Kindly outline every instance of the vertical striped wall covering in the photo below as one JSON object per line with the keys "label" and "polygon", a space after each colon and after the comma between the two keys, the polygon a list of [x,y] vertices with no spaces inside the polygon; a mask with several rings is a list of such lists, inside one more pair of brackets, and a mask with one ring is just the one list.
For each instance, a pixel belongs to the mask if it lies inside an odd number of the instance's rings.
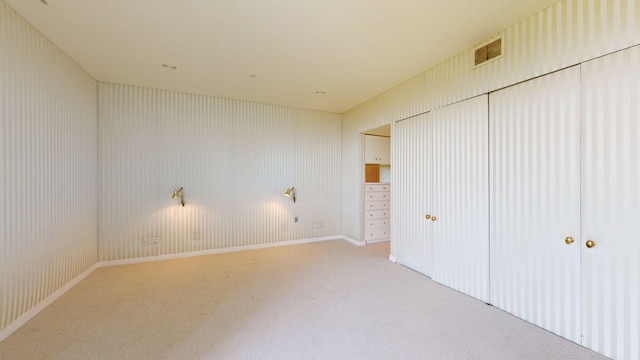
{"label": "vertical striped wall covering", "polygon": [[[103,261],[262,244],[337,235],[341,235],[340,210],[341,189],[340,182],[341,116],[337,114],[106,83],[99,83],[99,259]],[[186,206],[182,208],[171,195],[175,187],[184,187]],[[289,186],[295,186],[298,200],[295,204],[282,194]],[[159,246],[141,245],[141,241],[158,238]],[[297,215],[299,223],[293,221]]]}
{"label": "vertical striped wall covering", "polygon": [[[433,272],[434,235],[434,227],[431,221],[426,219],[425,215],[433,213],[435,205],[432,198],[428,195],[434,192],[432,178],[429,173],[434,157],[432,141],[433,127],[432,115],[428,113],[408,119],[397,124],[394,138],[398,143],[397,150],[392,157],[392,177],[397,178],[391,189],[391,210],[393,215],[392,242],[393,250],[397,262],[426,275],[431,276]],[[398,172],[404,169],[414,169],[399,177]]]}
{"label": "vertical striped wall covering", "polygon": [[[485,302],[489,301],[489,205],[489,166],[488,95],[483,95],[434,110],[429,113],[431,125],[432,160],[423,171],[423,181],[433,182],[432,191],[418,192],[413,195],[426,198],[429,205],[429,214],[437,220],[426,226],[433,228],[432,279]],[[399,172],[412,172],[412,169],[401,168]]]}
{"label": "vertical striped wall covering", "polygon": [[[580,343],[580,186],[580,70],[577,66],[495,92],[490,95],[490,149],[490,230],[491,304],[570,340]],[[564,241],[568,237],[574,238],[576,243],[568,244]]]}
{"label": "vertical striped wall covering", "polygon": [[[640,100],[640,46],[582,64],[581,68],[582,82],[582,157],[581,216],[582,226],[581,241],[578,245],[581,251],[582,317],[582,345],[595,350],[615,359],[640,359],[640,236],[638,232],[638,222],[640,215]],[[587,248],[585,243],[589,240],[595,241],[595,247]]]}
{"label": "vertical striped wall covering", "polygon": [[362,175],[360,168],[361,151],[359,137],[360,132],[387,124],[462,100],[498,89],[512,84],[589,60],[596,57],[640,43],[640,0],[564,0],[518,23],[487,41],[503,37],[503,56],[489,63],[473,68],[474,48],[470,48],[396,87],[343,114],[343,192],[357,194],[343,200],[343,212],[344,234],[355,239],[360,239],[360,226],[349,224],[359,224],[361,195],[360,186]]}
{"label": "vertical striped wall covering", "polygon": [[96,263],[97,239],[97,133],[96,82],[64,54],[2,1],[0,1],[0,190],[0,298],[0,334],[19,318]]}

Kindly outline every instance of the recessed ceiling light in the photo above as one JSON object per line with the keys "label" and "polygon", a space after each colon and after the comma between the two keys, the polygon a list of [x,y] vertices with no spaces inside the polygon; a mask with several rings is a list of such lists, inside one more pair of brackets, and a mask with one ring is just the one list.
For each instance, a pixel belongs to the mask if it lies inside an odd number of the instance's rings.
{"label": "recessed ceiling light", "polygon": [[48,5],[48,4],[47,0],[40,0],[42,4],[47,5]]}
{"label": "recessed ceiling light", "polygon": [[250,73],[249,78],[254,79],[258,78],[257,77],[257,75],[253,74],[251,74]]}
{"label": "recessed ceiling light", "polygon": [[316,91],[315,94],[322,95],[326,94],[326,91]]}
{"label": "recessed ceiling light", "polygon": [[172,70],[177,70],[177,65],[170,63],[164,63],[161,65],[164,69],[165,68]]}

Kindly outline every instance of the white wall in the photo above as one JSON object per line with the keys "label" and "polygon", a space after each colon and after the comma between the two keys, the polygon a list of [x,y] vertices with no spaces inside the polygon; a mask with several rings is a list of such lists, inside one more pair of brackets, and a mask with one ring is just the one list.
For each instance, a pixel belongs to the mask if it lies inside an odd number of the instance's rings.
{"label": "white wall", "polygon": [[[353,109],[343,115],[342,175],[343,179],[343,235],[360,240],[361,186],[362,181],[360,132],[387,124],[392,124],[392,139],[395,122],[430,110],[557,70],[640,43],[640,0],[565,0],[518,23],[487,41],[488,42],[499,36],[503,38],[503,57],[474,69],[474,52],[471,48]],[[394,188],[394,195],[403,190]],[[392,144],[392,164],[395,150]],[[396,197],[391,201],[403,201]],[[394,176],[392,167],[392,182]]]}
{"label": "white wall", "polygon": [[91,267],[96,263],[97,241],[97,117],[96,82],[48,40],[4,3],[0,1],[0,336],[0,340],[24,322],[26,314]]}
{"label": "white wall", "polygon": [[[256,246],[294,240],[341,235],[341,116],[337,114],[106,83],[99,83],[99,260],[104,261],[245,246]],[[181,207],[171,196],[173,189],[181,186],[185,188],[186,207]],[[296,186],[298,200],[295,205],[283,193],[289,186]],[[160,239],[160,246],[141,246],[141,239]],[[194,234],[199,234],[202,240],[194,241]],[[296,215],[301,222],[293,223]]]}

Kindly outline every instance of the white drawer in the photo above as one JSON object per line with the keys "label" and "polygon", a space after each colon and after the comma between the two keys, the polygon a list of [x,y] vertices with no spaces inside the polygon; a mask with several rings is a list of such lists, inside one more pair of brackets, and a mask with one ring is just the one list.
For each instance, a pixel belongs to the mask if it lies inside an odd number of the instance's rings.
{"label": "white drawer", "polygon": [[365,223],[365,229],[369,229],[382,228],[389,227],[389,223],[390,223],[389,219],[385,219],[367,220],[366,218]]}
{"label": "white drawer", "polygon": [[389,209],[390,207],[390,202],[388,201],[372,201],[368,202],[365,202],[365,209],[366,211],[375,210],[382,210]]}
{"label": "white drawer", "polygon": [[385,239],[390,237],[389,232],[390,234],[389,228],[378,228],[376,229],[369,229],[365,231],[365,241],[372,240]]}
{"label": "white drawer", "polygon": [[390,194],[387,190],[387,192],[369,192],[365,193],[365,201],[382,201],[389,200],[390,198]]}
{"label": "white drawer", "polygon": [[386,184],[365,184],[365,192],[377,192],[390,191],[390,185]]}
{"label": "white drawer", "polygon": [[365,211],[365,221],[377,219],[388,219],[389,217],[389,210],[374,210],[372,211]]}

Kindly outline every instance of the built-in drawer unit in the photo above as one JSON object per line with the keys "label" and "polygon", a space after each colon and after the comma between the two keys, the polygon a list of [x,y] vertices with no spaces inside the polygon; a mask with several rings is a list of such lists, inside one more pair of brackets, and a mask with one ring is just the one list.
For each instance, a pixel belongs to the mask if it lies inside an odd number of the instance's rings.
{"label": "built-in drawer unit", "polygon": [[390,223],[389,219],[379,219],[369,220],[365,219],[365,229],[384,228],[385,228],[389,227],[389,223]]}
{"label": "built-in drawer unit", "polygon": [[389,193],[390,192],[387,191],[383,192],[370,192],[366,193],[365,200],[366,201],[388,201],[390,197]]}
{"label": "built-in drawer unit", "polygon": [[364,190],[364,227],[363,231],[365,241],[380,241],[389,240],[390,236],[390,184],[376,184],[366,183]]}
{"label": "built-in drawer unit", "polygon": [[388,184],[365,184],[365,193],[372,192],[389,192],[390,190],[390,185]]}
{"label": "built-in drawer unit", "polygon": [[389,228],[379,228],[375,229],[369,229],[365,231],[365,241],[378,240],[384,240],[389,238]]}
{"label": "built-in drawer unit", "polygon": [[388,201],[372,201],[368,202],[365,202],[365,210],[369,211],[370,210],[380,210],[389,209],[390,207],[390,202]]}
{"label": "built-in drawer unit", "polygon": [[365,221],[367,220],[380,219],[389,219],[389,211],[387,210],[376,210],[372,211],[365,211]]}

